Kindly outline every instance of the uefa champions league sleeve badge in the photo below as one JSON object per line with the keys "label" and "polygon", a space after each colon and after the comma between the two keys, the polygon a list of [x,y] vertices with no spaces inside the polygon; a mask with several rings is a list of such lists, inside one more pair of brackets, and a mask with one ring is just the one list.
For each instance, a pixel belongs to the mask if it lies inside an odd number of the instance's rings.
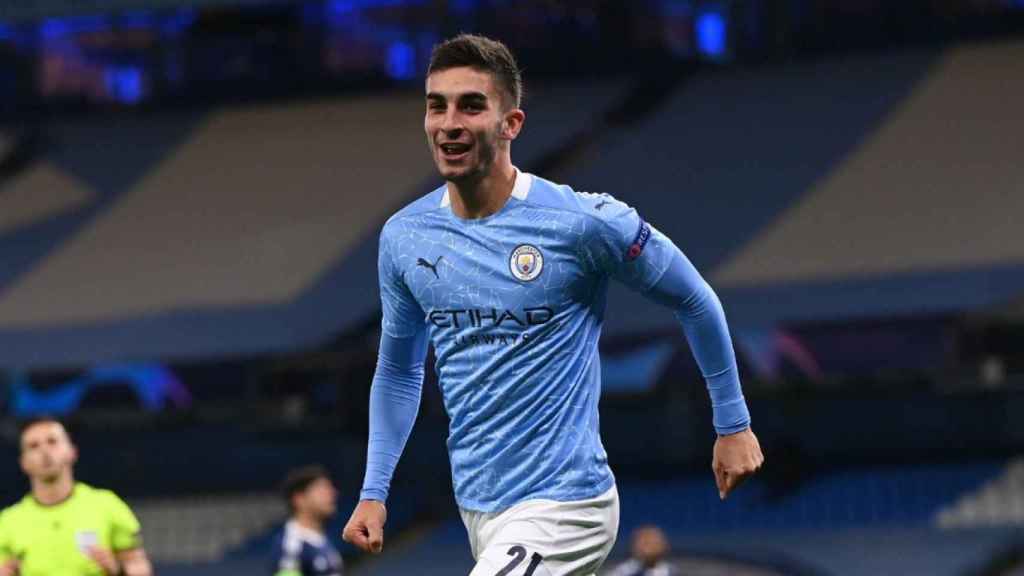
{"label": "uefa champions league sleeve badge", "polygon": [[543,255],[537,247],[527,244],[521,244],[512,251],[509,264],[512,275],[517,279],[524,282],[535,280],[541,273],[543,268]]}

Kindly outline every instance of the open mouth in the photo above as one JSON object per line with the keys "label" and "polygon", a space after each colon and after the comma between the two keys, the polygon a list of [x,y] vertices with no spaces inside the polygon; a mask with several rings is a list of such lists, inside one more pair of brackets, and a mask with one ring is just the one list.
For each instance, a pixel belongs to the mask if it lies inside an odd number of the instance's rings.
{"label": "open mouth", "polygon": [[447,160],[452,161],[461,159],[468,154],[471,148],[470,144],[460,143],[446,143],[439,146],[443,157]]}

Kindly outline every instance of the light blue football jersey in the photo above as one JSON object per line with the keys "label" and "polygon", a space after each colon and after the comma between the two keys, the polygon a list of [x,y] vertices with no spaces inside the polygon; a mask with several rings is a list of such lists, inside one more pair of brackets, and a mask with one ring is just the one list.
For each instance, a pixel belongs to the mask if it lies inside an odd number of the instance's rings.
{"label": "light blue football jersey", "polygon": [[439,188],[399,211],[386,223],[380,237],[379,269],[384,331],[394,338],[408,338],[425,327],[435,351],[437,376],[450,422],[448,442],[456,499],[461,508],[486,512],[500,510],[527,499],[577,500],[596,497],[615,483],[599,435],[600,364],[598,350],[609,278],[644,292],[657,283],[676,251],[670,240],[642,220],[635,210],[608,195],[582,193],[518,171],[512,196],[498,212],[486,218],[466,220],[453,215],[446,187]]}

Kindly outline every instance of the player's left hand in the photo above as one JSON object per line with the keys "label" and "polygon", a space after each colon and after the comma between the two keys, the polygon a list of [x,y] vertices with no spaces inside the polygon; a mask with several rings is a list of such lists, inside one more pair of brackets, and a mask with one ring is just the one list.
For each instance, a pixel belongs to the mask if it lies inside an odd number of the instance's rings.
{"label": "player's left hand", "polygon": [[106,575],[111,576],[121,574],[120,565],[116,557],[112,551],[101,547],[93,546],[86,550],[87,554],[95,563],[99,565]]}
{"label": "player's left hand", "polygon": [[714,445],[712,466],[720,498],[724,500],[732,491],[760,469],[764,462],[764,458],[757,438],[749,428],[740,432],[718,437]]}

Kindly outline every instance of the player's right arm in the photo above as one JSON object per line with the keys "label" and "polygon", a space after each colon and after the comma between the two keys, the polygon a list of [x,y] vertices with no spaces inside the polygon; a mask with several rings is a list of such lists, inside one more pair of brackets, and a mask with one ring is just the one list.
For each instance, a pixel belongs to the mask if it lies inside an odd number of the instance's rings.
{"label": "player's right arm", "polygon": [[8,515],[5,511],[0,513],[0,576],[17,576],[19,573],[19,561],[12,549],[10,538],[10,520]]}
{"label": "player's right arm", "polygon": [[383,319],[377,366],[371,387],[367,464],[360,501],[343,531],[343,539],[368,552],[379,553],[383,545],[383,527],[386,520],[386,501],[392,476],[413,427],[419,407],[428,344],[424,313],[405,283],[403,274],[395,266],[386,226],[380,237],[378,270]]}

